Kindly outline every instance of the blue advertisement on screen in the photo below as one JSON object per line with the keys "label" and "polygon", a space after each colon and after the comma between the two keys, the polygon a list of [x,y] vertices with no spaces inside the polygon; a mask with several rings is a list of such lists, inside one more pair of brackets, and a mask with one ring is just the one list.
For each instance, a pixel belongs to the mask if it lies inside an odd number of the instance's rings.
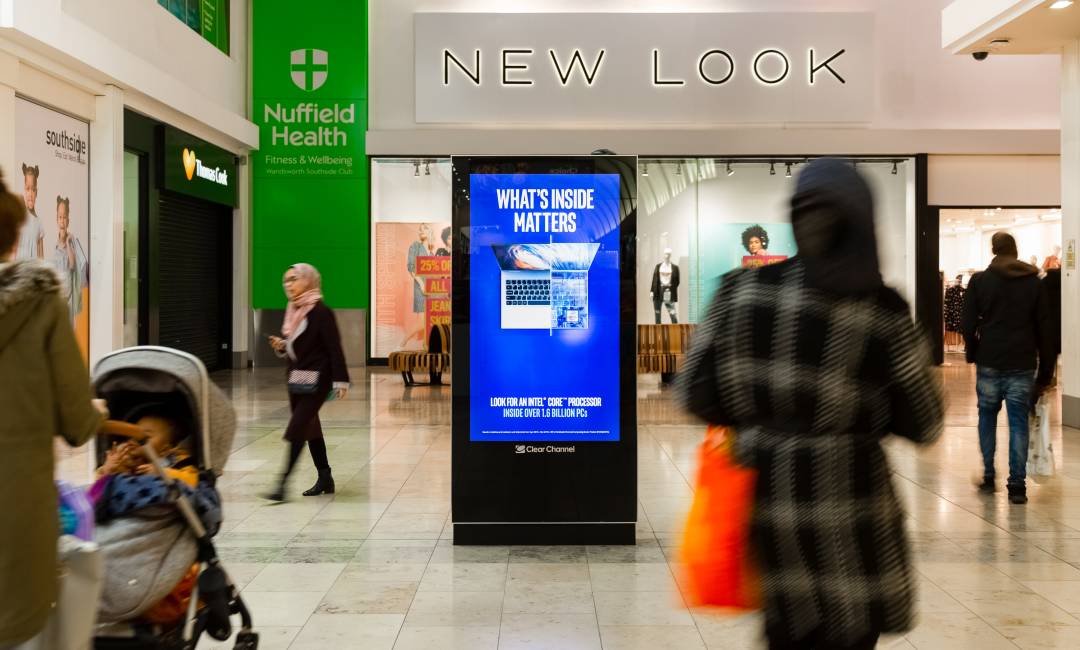
{"label": "blue advertisement on screen", "polygon": [[470,266],[470,440],[486,442],[578,442],[619,440],[620,187],[617,174],[473,174],[470,178],[471,227]]}

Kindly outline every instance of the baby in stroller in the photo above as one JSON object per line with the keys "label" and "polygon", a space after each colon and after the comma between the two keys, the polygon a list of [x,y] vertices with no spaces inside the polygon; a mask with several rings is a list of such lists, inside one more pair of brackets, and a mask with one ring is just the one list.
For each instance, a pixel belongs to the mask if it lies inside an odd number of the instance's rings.
{"label": "baby in stroller", "polygon": [[105,560],[105,583],[98,609],[97,649],[194,650],[203,631],[218,640],[228,639],[232,632],[231,614],[238,614],[242,622],[233,647],[254,650],[259,638],[252,630],[251,617],[219,561],[212,542],[223,518],[215,483],[230,453],[236,418],[226,396],[210,381],[203,364],[191,355],[166,348],[142,347],[123,350],[104,357],[95,368],[93,382],[97,392],[124,421],[108,421],[98,442],[98,479],[90,491],[98,524],[95,537]]}
{"label": "baby in stroller", "polygon": [[[155,400],[135,407],[125,418],[126,422],[110,421],[105,427],[106,432],[122,438],[114,442],[106,454],[104,463],[97,471],[98,479],[88,492],[99,522],[106,523],[116,517],[142,517],[147,508],[168,502],[168,493],[166,480],[157,476],[159,470],[168,478],[195,491],[192,495],[204,525],[213,530],[221,522],[215,495],[200,494],[198,468],[183,444],[189,437],[192,426],[181,404]],[[137,620],[144,624],[168,626],[177,624],[187,611],[198,574],[198,564],[193,564],[178,584],[161,600],[140,615]],[[158,459],[157,469],[143,446],[148,446]],[[142,438],[143,445],[135,441]]]}

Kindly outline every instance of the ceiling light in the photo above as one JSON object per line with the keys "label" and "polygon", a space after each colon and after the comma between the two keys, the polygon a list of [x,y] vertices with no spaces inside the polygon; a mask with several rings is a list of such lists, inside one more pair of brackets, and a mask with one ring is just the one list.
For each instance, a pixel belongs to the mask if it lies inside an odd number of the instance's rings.
{"label": "ceiling light", "polygon": [[774,177],[776,173],[775,168],[775,163],[770,163],[770,175]]}
{"label": "ceiling light", "polygon": [[648,167],[648,163],[643,163],[642,170],[642,175],[643,177],[647,177],[649,176]]}
{"label": "ceiling light", "polygon": [[682,163],[683,162],[680,161],[676,162],[675,175],[677,176],[681,176],[682,174]]}
{"label": "ceiling light", "polygon": [[736,173],[735,172],[730,161],[729,161],[726,166],[726,174],[728,177],[732,176]]}
{"label": "ceiling light", "polygon": [[420,175],[420,165],[419,161],[415,161],[414,164],[414,177],[419,177]]}
{"label": "ceiling light", "polygon": [[1061,215],[1052,213],[1050,214],[1044,214],[1039,218],[1043,221],[1057,221],[1061,219]]}
{"label": "ceiling light", "polygon": [[786,163],[786,172],[785,177],[787,178],[791,178],[792,176],[792,163],[788,162],[790,163]]}
{"label": "ceiling light", "polygon": [[424,166],[424,170],[425,176],[430,176],[430,161],[425,161]]}
{"label": "ceiling light", "polygon": [[1048,7],[1051,9],[1064,9],[1069,7],[1074,4],[1073,0],[1056,0]]}
{"label": "ceiling light", "polygon": [[898,173],[898,163],[894,160],[891,172],[892,175],[897,175]]}

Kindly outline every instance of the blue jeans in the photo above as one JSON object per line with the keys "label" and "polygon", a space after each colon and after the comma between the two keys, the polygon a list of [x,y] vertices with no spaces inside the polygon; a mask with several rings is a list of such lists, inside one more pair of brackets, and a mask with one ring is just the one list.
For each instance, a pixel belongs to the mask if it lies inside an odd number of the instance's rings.
{"label": "blue jeans", "polygon": [[980,445],[984,463],[984,477],[991,481],[995,478],[994,458],[996,447],[996,432],[998,415],[1004,400],[1007,410],[1009,429],[1009,486],[1021,487],[1025,485],[1029,438],[1029,421],[1030,399],[1034,384],[1034,371],[1004,372],[981,366],[977,370],[977,388],[979,419],[978,425]]}

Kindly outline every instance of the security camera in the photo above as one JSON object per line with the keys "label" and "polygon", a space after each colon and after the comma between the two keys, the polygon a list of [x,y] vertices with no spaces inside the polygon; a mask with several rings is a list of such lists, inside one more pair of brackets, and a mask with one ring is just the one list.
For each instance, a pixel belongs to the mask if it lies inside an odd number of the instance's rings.
{"label": "security camera", "polygon": [[977,61],[985,61],[989,56],[989,52],[985,51],[977,51],[972,53],[972,57]]}

